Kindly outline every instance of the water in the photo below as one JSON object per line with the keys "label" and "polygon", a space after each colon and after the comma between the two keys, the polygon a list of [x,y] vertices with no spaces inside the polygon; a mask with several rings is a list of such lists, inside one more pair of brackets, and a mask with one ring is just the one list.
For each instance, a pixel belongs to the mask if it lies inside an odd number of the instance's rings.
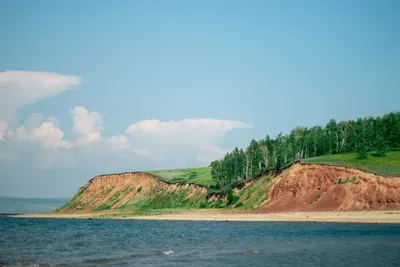
{"label": "water", "polygon": [[195,222],[171,221],[102,220],[0,218],[0,266],[7,266],[214,266],[360,266],[364,267],[391,266],[400,266],[400,225],[372,224],[301,223],[253,222]]}

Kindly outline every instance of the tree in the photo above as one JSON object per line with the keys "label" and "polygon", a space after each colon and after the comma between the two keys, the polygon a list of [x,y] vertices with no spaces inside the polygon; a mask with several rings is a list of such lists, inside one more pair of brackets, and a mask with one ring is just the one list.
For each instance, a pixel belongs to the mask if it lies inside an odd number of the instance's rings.
{"label": "tree", "polygon": [[367,149],[366,142],[364,141],[360,141],[357,146],[356,157],[358,159],[367,159],[368,155],[367,153]]}
{"label": "tree", "polygon": [[252,168],[251,163],[252,163],[251,159],[251,155],[249,150],[248,149],[245,153],[245,179],[248,180],[251,174],[250,173]]}
{"label": "tree", "polygon": [[264,170],[267,170],[269,166],[269,153],[268,146],[266,145],[261,145],[260,148],[261,153],[264,163]]}
{"label": "tree", "polygon": [[390,145],[392,148],[396,148],[396,149],[400,148],[400,120],[394,125],[395,126],[391,129],[389,138]]}
{"label": "tree", "polygon": [[322,141],[323,129],[320,127],[322,126],[314,126],[314,127],[310,129],[310,138],[311,146],[310,144],[312,156],[315,157],[321,153],[322,150],[323,152],[323,147]]}
{"label": "tree", "polygon": [[354,122],[349,120],[347,121],[343,121],[338,124],[338,129],[340,136],[339,142],[340,146],[340,152],[342,153],[345,151],[347,143],[346,142],[349,135],[351,131],[351,129],[354,123]]}
{"label": "tree", "polygon": [[307,157],[352,152],[357,154],[357,158],[364,159],[368,157],[367,152],[372,148],[376,149],[378,154],[384,155],[386,149],[396,149],[400,148],[400,112],[395,113],[393,112],[380,117],[376,117],[360,118],[355,121],[350,120],[337,123],[335,120],[331,119],[325,127],[317,126],[309,128],[299,126],[294,128],[289,134],[284,135],[280,132],[275,138],[271,138],[267,135],[265,139],[258,141],[252,140],[249,146],[246,150],[236,148],[231,152],[226,154],[223,159],[211,162],[211,176],[218,188],[225,189],[233,185],[238,182],[251,179],[270,168],[278,169],[296,160],[301,160]]}
{"label": "tree", "polygon": [[[326,126],[326,129],[330,138],[330,144],[329,142],[331,153],[334,152],[335,151],[337,155],[339,152],[339,141],[340,143],[338,132],[338,127],[335,120],[333,119],[332,118]],[[335,148],[335,150],[333,151],[332,152],[334,146]]]}
{"label": "tree", "polygon": [[381,135],[377,135],[376,137],[375,144],[375,148],[377,151],[377,155],[381,156],[385,156],[386,150],[386,145],[384,140],[382,136]]}
{"label": "tree", "polygon": [[251,162],[250,167],[251,165],[250,172],[250,178],[252,178],[256,176],[260,173],[261,173],[262,167],[262,161],[263,163],[261,152],[259,147],[259,143],[255,140],[252,140],[248,149],[249,152],[250,150],[250,156]]}
{"label": "tree", "polygon": [[211,175],[212,179],[216,182],[216,187],[218,188],[222,188],[225,182],[223,178],[223,173],[222,162],[217,160],[212,162],[211,161],[210,167],[211,165]]}

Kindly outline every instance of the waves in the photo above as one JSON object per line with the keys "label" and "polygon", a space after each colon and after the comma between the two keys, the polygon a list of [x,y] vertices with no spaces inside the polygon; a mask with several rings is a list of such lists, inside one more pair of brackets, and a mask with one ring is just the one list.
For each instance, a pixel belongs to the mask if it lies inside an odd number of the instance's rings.
{"label": "waves", "polygon": [[340,224],[280,223],[254,222],[250,223],[242,222],[224,224],[212,222],[135,221],[103,220],[92,222],[85,220],[50,219],[0,218],[0,266],[5,267],[64,267],[74,266],[78,267],[139,266],[173,266],[177,267],[196,266],[252,266],[256,267],[263,266],[267,263],[271,266],[338,266],[337,255],[348,258],[346,264],[350,266],[364,267],[387,266],[398,266],[400,243],[400,226],[392,224],[383,225],[369,224]]}
{"label": "waves", "polygon": [[172,250],[164,250],[163,249],[162,254],[167,255],[173,254],[175,252]]}

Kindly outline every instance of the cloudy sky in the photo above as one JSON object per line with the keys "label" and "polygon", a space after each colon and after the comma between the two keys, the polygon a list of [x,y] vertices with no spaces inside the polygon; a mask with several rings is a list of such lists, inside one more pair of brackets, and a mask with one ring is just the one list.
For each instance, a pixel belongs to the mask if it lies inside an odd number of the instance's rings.
{"label": "cloudy sky", "polygon": [[172,1],[5,1],[0,2],[0,195],[27,197],[70,197],[91,178],[98,174],[139,170],[207,166],[212,160],[220,158],[235,146],[245,148],[251,139],[261,139],[268,134],[273,137],[298,125],[309,126],[326,123],[330,119],[355,119],[361,116],[376,116],[400,109],[400,1],[394,1]]}

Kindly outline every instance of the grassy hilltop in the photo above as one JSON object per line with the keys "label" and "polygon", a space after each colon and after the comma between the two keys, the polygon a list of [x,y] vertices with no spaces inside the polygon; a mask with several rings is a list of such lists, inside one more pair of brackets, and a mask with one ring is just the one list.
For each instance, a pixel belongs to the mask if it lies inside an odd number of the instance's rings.
{"label": "grassy hilltop", "polygon": [[357,159],[356,154],[354,153],[341,154],[322,156],[301,160],[306,163],[328,164],[351,167],[360,169],[364,170],[368,172],[372,172],[384,176],[400,176],[400,151],[391,151],[386,153],[386,156],[379,156],[374,152],[368,153],[368,157],[365,159]]}
{"label": "grassy hilltop", "polygon": [[[300,161],[303,163],[328,164],[351,167],[378,174],[384,176],[400,176],[400,151],[388,151],[385,156],[379,156],[374,152],[369,152],[366,159],[358,159],[356,153],[337,154],[308,158]],[[167,182],[177,183],[178,182],[187,182],[201,185],[210,186],[215,184],[211,176],[211,167],[204,167],[202,168],[189,168],[183,169],[161,170],[144,171],[144,173],[149,173]]]}
{"label": "grassy hilltop", "polygon": [[201,185],[209,186],[215,184],[211,177],[211,167],[204,167],[202,168],[192,168],[180,169],[164,170],[144,171],[144,173],[148,173],[152,175],[156,176],[162,180],[173,183],[180,182],[187,182],[196,184]]}

